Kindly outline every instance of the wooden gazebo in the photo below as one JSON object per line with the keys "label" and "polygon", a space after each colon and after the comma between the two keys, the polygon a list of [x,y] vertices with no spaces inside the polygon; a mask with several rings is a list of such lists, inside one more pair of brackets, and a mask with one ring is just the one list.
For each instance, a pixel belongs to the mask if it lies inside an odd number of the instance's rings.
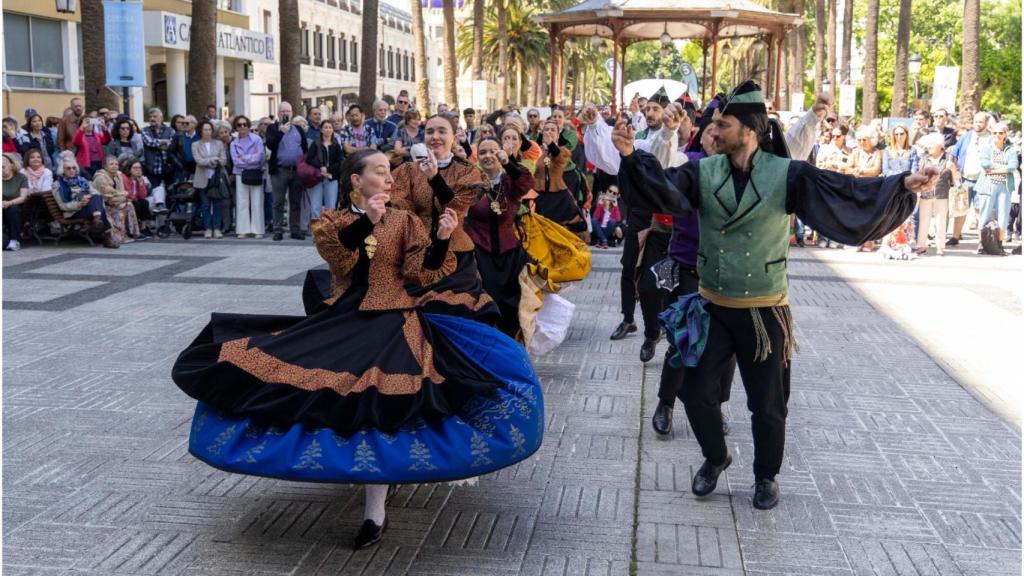
{"label": "wooden gazebo", "polygon": [[[711,82],[704,82],[701,89],[706,91],[706,85],[717,86],[720,41],[755,37],[764,42],[768,51],[768,78],[771,86],[764,86],[766,94],[773,94],[777,107],[780,92],[782,44],[787,33],[802,23],[800,15],[773,11],[749,0],[585,0],[579,4],[559,12],[538,16],[536,20],[548,29],[551,39],[551,100],[560,101],[564,91],[564,42],[571,36],[593,39],[608,39],[612,41],[613,80],[624,67],[627,47],[636,42],[659,39],[664,43],[680,39],[701,40],[705,72],[709,49],[711,53]],[[612,105],[624,102],[622,93],[614,94],[614,79]],[[620,93],[625,82],[624,78],[619,87]]]}

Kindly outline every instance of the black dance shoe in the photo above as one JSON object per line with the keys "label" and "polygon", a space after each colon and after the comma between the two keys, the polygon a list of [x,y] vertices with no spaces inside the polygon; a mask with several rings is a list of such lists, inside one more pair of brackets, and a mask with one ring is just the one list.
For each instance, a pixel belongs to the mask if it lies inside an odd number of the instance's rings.
{"label": "black dance shoe", "polygon": [[641,362],[645,363],[649,361],[654,357],[658,340],[659,339],[653,339],[645,338],[644,342],[642,345],[640,353],[640,358]]}
{"label": "black dance shoe", "polygon": [[692,483],[691,489],[693,494],[698,497],[703,497],[712,493],[715,489],[717,485],[717,480],[721,473],[731,465],[732,459],[731,455],[727,455],[725,461],[719,465],[715,465],[706,459],[694,477]]}
{"label": "black dance shoe", "polygon": [[652,418],[652,426],[655,432],[662,436],[666,436],[672,433],[673,406],[660,400]]}
{"label": "black dance shoe", "polygon": [[779,498],[779,488],[776,479],[757,479],[755,483],[755,492],[753,498],[753,506],[758,509],[763,510],[768,510],[773,508],[778,504]]}
{"label": "black dance shoe", "polygon": [[386,517],[383,524],[379,526],[370,519],[365,520],[355,538],[354,543],[354,549],[359,550],[367,548],[378,543],[382,538],[384,532],[388,525],[388,520]]}
{"label": "black dance shoe", "polygon": [[272,240],[275,241],[282,241],[283,239],[283,234],[280,232],[275,232],[273,235]]}
{"label": "black dance shoe", "polygon": [[625,338],[629,334],[637,331],[637,325],[633,322],[626,322],[624,321],[619,324],[610,337],[611,340],[620,340]]}

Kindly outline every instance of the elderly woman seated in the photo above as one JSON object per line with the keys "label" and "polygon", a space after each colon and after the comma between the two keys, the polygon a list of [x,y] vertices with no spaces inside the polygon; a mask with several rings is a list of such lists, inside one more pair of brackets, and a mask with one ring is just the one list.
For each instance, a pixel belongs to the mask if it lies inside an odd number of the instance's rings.
{"label": "elderly woman seated", "polygon": [[59,160],[60,172],[52,194],[66,219],[93,219],[93,229],[103,230],[103,245],[108,248],[119,248],[119,244],[114,240],[101,195],[91,192],[90,182],[79,174],[79,167],[73,153],[69,151],[61,152]]}
{"label": "elderly woman seated", "polygon": [[124,185],[119,168],[119,162],[116,156],[110,155],[105,158],[101,169],[94,174],[91,186],[93,191],[101,195],[112,230],[111,234],[116,242],[120,244],[132,242],[141,236],[139,225],[135,208],[129,198]]}

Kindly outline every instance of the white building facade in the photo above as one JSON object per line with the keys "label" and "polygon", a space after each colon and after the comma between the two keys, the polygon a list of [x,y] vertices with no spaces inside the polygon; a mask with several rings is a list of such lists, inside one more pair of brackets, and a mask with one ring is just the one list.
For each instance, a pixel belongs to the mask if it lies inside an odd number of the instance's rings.
{"label": "white building facade", "polygon": [[[361,0],[299,0],[301,55],[301,76],[303,103],[305,107],[319,106],[330,112],[343,110],[358,99],[361,65],[363,9]],[[415,45],[412,32],[412,19],[409,11],[381,2],[379,6],[378,72],[377,95],[393,103],[400,91],[407,90],[411,97],[415,97],[416,74],[414,65]],[[250,108],[253,117],[274,116],[281,99],[279,67],[275,64],[256,62],[250,94]],[[276,37],[279,24],[276,0],[249,0],[251,27],[260,33]],[[435,49],[428,40],[428,57]]]}

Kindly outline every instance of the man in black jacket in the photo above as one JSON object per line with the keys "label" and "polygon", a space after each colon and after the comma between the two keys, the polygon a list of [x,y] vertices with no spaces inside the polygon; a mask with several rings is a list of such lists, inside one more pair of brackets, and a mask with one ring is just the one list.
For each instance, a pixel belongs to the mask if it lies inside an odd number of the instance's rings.
{"label": "man in black jacket", "polygon": [[266,144],[271,153],[268,165],[272,185],[274,241],[283,241],[284,225],[284,209],[286,198],[288,202],[290,236],[294,239],[305,240],[306,233],[300,228],[301,198],[303,188],[296,172],[296,167],[300,158],[307,152],[307,143],[306,136],[300,127],[291,124],[292,108],[288,102],[281,102],[278,111],[278,120],[267,128]]}

